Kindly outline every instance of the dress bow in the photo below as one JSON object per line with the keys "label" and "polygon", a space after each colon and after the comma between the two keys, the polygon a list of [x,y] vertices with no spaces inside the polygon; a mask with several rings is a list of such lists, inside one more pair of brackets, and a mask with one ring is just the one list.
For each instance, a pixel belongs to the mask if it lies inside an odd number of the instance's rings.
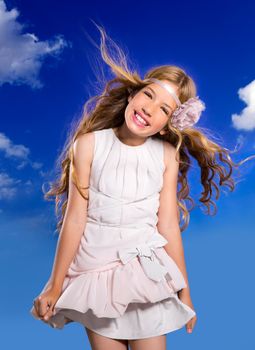
{"label": "dress bow", "polygon": [[138,256],[142,267],[147,276],[153,280],[158,282],[161,281],[168,272],[165,266],[161,265],[156,256],[154,252],[155,248],[163,246],[169,242],[162,236],[156,234],[156,238],[149,242],[137,245],[135,247],[123,248],[118,250],[119,257],[123,264],[126,264],[137,256]]}

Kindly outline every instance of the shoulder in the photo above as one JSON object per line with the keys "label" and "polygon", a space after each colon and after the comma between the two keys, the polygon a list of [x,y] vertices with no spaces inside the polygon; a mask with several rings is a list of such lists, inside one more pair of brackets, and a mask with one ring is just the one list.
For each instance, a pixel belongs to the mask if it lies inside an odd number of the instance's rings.
{"label": "shoulder", "polygon": [[176,149],[173,145],[166,141],[163,141],[164,147],[164,156],[166,168],[163,177],[163,184],[162,188],[160,192],[160,203],[157,215],[158,215],[158,220],[157,227],[160,233],[167,239],[169,239],[169,234],[173,231],[175,231],[178,226],[179,215],[178,212],[177,194],[178,176],[179,163],[175,160],[176,154]]}
{"label": "shoulder", "polygon": [[163,140],[164,156],[164,160],[165,168],[166,170],[170,168],[177,168],[178,170],[180,157],[179,151],[177,152],[175,147],[170,143],[168,142]]}
{"label": "shoulder", "polygon": [[74,141],[72,145],[72,150],[73,158],[70,165],[69,174],[68,203],[66,214],[70,220],[76,224],[81,224],[83,228],[85,224],[87,206],[88,204],[90,177],[91,167],[93,157],[94,137],[93,132],[89,132],[78,136]]}
{"label": "shoulder", "polygon": [[93,155],[95,143],[95,136],[93,130],[92,132],[88,132],[77,137],[73,144],[73,151],[74,159],[77,163],[81,163],[82,164],[83,162],[90,163],[90,165],[93,159]]}

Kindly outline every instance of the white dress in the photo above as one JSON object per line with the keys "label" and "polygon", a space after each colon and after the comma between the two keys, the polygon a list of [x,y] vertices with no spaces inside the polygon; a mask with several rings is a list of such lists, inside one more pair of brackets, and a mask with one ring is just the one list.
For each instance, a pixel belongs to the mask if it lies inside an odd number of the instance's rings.
{"label": "white dress", "polygon": [[[186,286],[183,276],[177,265],[163,247],[168,242],[158,231],[156,226],[160,192],[163,184],[163,173],[165,169],[163,141],[150,136],[141,146],[130,146],[121,142],[115,134],[112,128],[94,131],[95,141],[94,156],[91,169],[89,193],[89,202],[86,227],[76,254],[69,268],[62,287],[62,292],[54,307],[56,313],[47,321],[50,326],[61,329],[69,322],[77,322],[101,335],[117,339],[139,339],[166,334],[182,327],[197,313],[178,298],[177,292]],[[46,284],[41,293],[47,288]]]}

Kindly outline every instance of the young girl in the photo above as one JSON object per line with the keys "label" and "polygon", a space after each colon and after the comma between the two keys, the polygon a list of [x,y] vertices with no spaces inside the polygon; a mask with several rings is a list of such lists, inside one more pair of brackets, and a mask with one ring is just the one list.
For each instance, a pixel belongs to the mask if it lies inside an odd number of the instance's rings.
{"label": "young girl", "polygon": [[[205,106],[196,94],[195,84],[182,68],[174,66],[161,66],[150,70],[142,80],[136,72],[131,72],[127,67],[124,54],[118,49],[120,64],[107,54],[105,42],[106,32],[99,26],[102,35],[101,54],[117,77],[107,83],[101,96],[96,97],[96,106],[88,113],[86,102],[82,119],[68,141],[60,158],[62,169],[61,176],[45,197],[56,196],[56,208],[60,207],[61,197],[66,193],[66,198],[62,205],[62,217],[58,224],[60,234],[51,276],[30,311],[33,316],[55,328],[62,329],[66,323],[78,322],[84,326],[93,349],[128,349],[129,344],[132,349],[166,349],[166,334],[185,326],[188,333],[193,331],[197,318],[192,301],[185,264],[181,233],[188,225],[189,213],[184,203],[184,199],[190,199],[187,175],[190,165],[189,153],[196,159],[201,169],[201,180],[204,190],[201,202],[209,209],[212,187],[218,188],[214,180],[215,176],[219,175],[221,186],[226,185],[234,190],[234,182],[231,175],[233,164],[227,150],[209,139],[196,125]],[[229,173],[225,172],[224,163],[230,167]],[[217,162],[215,155],[219,155],[222,165]],[[185,225],[179,226],[183,217]],[[179,182],[181,189],[176,188]]]}

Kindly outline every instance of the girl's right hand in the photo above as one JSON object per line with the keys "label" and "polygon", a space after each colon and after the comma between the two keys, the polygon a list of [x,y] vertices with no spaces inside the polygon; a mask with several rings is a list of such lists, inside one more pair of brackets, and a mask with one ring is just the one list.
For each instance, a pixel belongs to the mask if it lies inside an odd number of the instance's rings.
{"label": "girl's right hand", "polygon": [[54,314],[54,306],[59,298],[61,294],[61,292],[59,289],[57,290],[51,287],[44,292],[34,299],[33,306],[32,310],[31,311],[34,316],[47,323],[48,319]]}

